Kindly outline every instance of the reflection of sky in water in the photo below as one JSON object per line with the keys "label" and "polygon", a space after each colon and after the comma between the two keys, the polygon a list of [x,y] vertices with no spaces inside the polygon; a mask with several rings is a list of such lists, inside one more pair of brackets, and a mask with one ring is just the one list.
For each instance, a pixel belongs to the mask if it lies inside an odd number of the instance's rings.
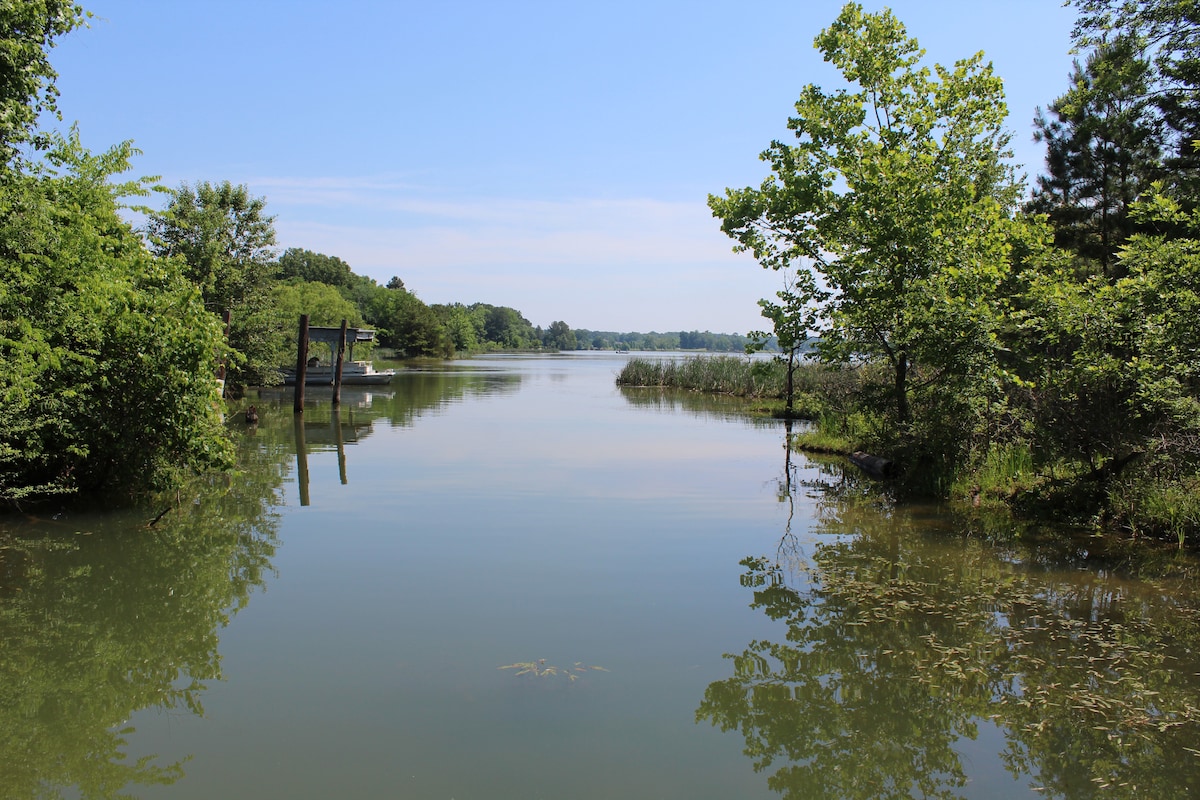
{"label": "reflection of sky in water", "polygon": [[[139,720],[158,752],[198,753],[188,768],[190,790],[175,786],[163,797],[241,796],[458,797],[770,796],[734,742],[694,722],[694,708],[706,685],[726,669],[720,654],[742,647],[747,634],[775,627],[748,608],[738,580],[738,560],[748,552],[775,548],[785,517],[773,483],[783,468],[782,431],[732,424],[688,414],[638,410],[613,385],[619,362],[611,358],[567,366],[554,359],[486,360],[500,377],[521,368],[522,380],[495,383],[502,391],[466,391],[396,427],[376,418],[369,435],[344,449],[348,482],[340,484],[336,452],[323,447],[307,456],[311,506],[299,507],[295,469],[286,488],[275,580],[222,635],[226,682],[206,695],[209,722]],[[518,679],[498,666],[539,657],[563,667],[579,660],[609,668],[570,686]],[[392,387],[402,400],[405,381]]]}
{"label": "reflection of sky in water", "polygon": [[[794,455],[794,503],[779,500],[779,483],[786,478],[783,424],[728,420],[702,404],[671,400],[634,402],[614,386],[619,357],[586,355],[575,358],[491,357],[400,380],[359,413],[373,424],[355,444],[342,447],[348,482],[341,484],[338,452],[323,442],[310,447],[306,459],[311,505],[300,507],[291,409],[267,420],[258,439],[279,446],[289,465],[272,580],[220,635],[224,680],[205,691],[206,716],[137,714],[130,753],[191,758],[186,780],[167,790],[138,792],[145,797],[562,797],[776,798],[742,752],[742,737],[695,721],[706,688],[731,676],[725,653],[742,653],[752,641],[784,642],[789,628],[754,608],[740,561],[748,556],[787,557],[789,585],[807,593],[810,567],[832,545],[905,543],[913,564],[952,576],[965,552],[989,565],[996,556],[960,546],[953,521],[932,508],[888,512],[831,498],[816,485],[838,477]],[[973,781],[964,797],[1032,795],[1003,770],[997,757],[1005,742],[986,722],[978,740],[958,745]],[[561,668],[578,661],[607,667],[575,683],[517,676],[499,666],[542,658]],[[305,422],[329,419],[328,410],[314,407]]]}
{"label": "reflection of sky in water", "polygon": [[[350,468],[357,481],[394,486],[399,492],[451,498],[458,504],[466,498],[538,497],[541,503],[560,503],[575,498],[645,500],[685,498],[714,507],[722,503],[721,487],[732,482],[760,484],[773,477],[758,466],[775,448],[782,468],[782,427],[779,423],[752,431],[750,423],[721,420],[668,403],[648,408],[631,405],[615,387],[616,359],[597,359],[572,372],[557,359],[494,359],[486,363],[533,369],[520,383],[507,382],[503,393],[478,392],[454,396],[438,413],[419,418],[409,428],[378,429],[349,454]],[[312,457],[308,466],[315,478],[322,466]],[[405,382],[397,380],[395,390],[403,394]]]}

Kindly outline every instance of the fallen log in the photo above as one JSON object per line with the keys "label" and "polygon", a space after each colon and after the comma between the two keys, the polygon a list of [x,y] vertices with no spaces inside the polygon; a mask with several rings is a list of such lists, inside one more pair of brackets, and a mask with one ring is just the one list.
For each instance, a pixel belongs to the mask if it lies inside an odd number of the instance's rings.
{"label": "fallen log", "polygon": [[883,479],[892,477],[894,473],[894,462],[888,459],[868,454],[861,451],[856,451],[849,456],[850,461],[872,477]]}

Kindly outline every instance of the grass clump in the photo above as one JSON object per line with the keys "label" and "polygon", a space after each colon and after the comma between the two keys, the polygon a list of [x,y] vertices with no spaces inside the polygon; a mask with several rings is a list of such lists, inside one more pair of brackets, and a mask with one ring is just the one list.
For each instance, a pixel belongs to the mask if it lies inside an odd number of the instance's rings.
{"label": "grass clump", "polygon": [[1182,547],[1188,539],[1194,540],[1200,533],[1200,475],[1183,476],[1169,481],[1155,480],[1140,474],[1133,474],[1110,489],[1108,509],[1115,523],[1135,533],[1174,539]]}
{"label": "grass clump", "polygon": [[869,447],[866,443],[871,439],[866,418],[861,414],[840,414],[825,410],[813,417],[814,425],[807,430],[795,434],[792,439],[792,447],[798,450],[817,453],[826,453],[846,455]]}
{"label": "grass clump", "polygon": [[969,501],[973,506],[996,507],[1010,507],[1017,499],[1037,489],[1045,481],[1035,468],[1033,456],[1028,447],[1018,443],[995,445],[984,452],[976,463],[957,473],[951,482],[950,498]]}
{"label": "grass clump", "polygon": [[815,420],[838,409],[860,381],[856,369],[837,369],[809,362],[794,366],[792,409],[790,415],[786,409],[787,365],[780,360],[743,358],[725,355],[668,359],[631,358],[617,375],[616,384],[623,387],[654,388],[721,394],[761,401],[755,408],[773,416]]}
{"label": "grass clump", "polygon": [[732,395],[742,397],[772,396],[774,384],[782,385],[782,377],[773,374],[778,367],[771,362],[755,361],[727,355],[690,357],[680,360],[666,360],[631,358],[618,374],[616,382],[619,386],[634,387],[656,387]]}

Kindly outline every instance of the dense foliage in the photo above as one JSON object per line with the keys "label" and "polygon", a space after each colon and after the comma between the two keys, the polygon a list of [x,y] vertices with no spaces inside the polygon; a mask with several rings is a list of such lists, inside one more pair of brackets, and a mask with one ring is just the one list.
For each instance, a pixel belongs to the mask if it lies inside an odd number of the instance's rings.
{"label": "dense foliage", "polygon": [[269,290],[276,273],[273,218],[265,215],[265,199],[253,197],[245,186],[234,186],[228,181],[218,184],[202,182],[193,187],[185,184],[173,192],[165,210],[150,217],[149,234],[154,252],[162,258],[178,258],[184,265],[185,275],[201,290],[206,307],[226,322],[227,336],[233,357],[228,366],[227,379],[235,385],[272,382],[275,378]]}
{"label": "dense foliage", "polygon": [[118,212],[121,196],[146,192],[138,183],[112,184],[110,177],[128,169],[132,148],[125,143],[98,157],[84,152],[75,138],[56,140],[40,168],[0,175],[0,407],[0,502],[13,503],[29,498],[80,491],[120,498],[168,485],[179,469],[216,467],[228,463],[228,446],[220,426],[215,372],[222,334],[215,318],[205,311],[199,291],[174,261],[155,258]]}
{"label": "dense foliage", "polygon": [[19,146],[32,139],[44,148],[47,143],[46,137],[37,135],[36,122],[42,113],[49,112],[57,117],[57,90],[54,84],[56,73],[49,61],[49,50],[55,45],[55,39],[84,24],[87,17],[80,6],[69,0],[41,0],[41,2],[5,2],[0,5],[0,162],[7,164],[17,156]]}
{"label": "dense foliage", "polygon": [[1200,262],[1194,140],[1200,137],[1200,72],[1192,5],[1168,0],[1081,0],[1076,38],[1086,56],[1074,66],[1067,91],[1035,119],[1035,138],[1047,146],[1046,170],[1022,209],[1007,157],[1002,83],[979,54],[950,66],[924,67],[920,48],[890,11],[870,15],[853,3],[815,40],[816,47],[842,72],[848,87],[830,93],[805,86],[789,124],[794,143],[774,142],[761,156],[772,170],[764,184],[710,197],[710,206],[737,246],[784,275],[785,290],[762,306],[780,340],[793,347],[815,332],[817,358],[829,367],[856,374],[857,391],[830,396],[820,414],[824,436],[841,435],[845,445],[884,452],[904,468],[901,489],[1046,510],[1184,537],[1200,530],[1200,344],[1196,332]]}

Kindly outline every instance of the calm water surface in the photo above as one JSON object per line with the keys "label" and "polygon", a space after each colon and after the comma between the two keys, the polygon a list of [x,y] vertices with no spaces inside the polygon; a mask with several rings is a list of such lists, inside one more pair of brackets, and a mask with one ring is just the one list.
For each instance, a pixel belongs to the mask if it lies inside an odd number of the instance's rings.
{"label": "calm water surface", "polygon": [[386,391],[345,390],[338,412],[314,389],[302,419],[292,416],[290,390],[256,395],[262,422],[250,429],[230,415],[244,458],[241,472],[192,488],[167,515],[53,515],[0,522],[0,797],[291,798],[572,798],[1185,797],[1200,785],[1200,632],[1194,562],[1171,551],[1127,547],[1093,538],[1068,540],[926,509],[891,509],[856,497],[855,475],[785,453],[783,423],[747,420],[713,399],[619,391],[613,383],[622,355],[583,354],[539,357],[501,356],[404,371]]}

